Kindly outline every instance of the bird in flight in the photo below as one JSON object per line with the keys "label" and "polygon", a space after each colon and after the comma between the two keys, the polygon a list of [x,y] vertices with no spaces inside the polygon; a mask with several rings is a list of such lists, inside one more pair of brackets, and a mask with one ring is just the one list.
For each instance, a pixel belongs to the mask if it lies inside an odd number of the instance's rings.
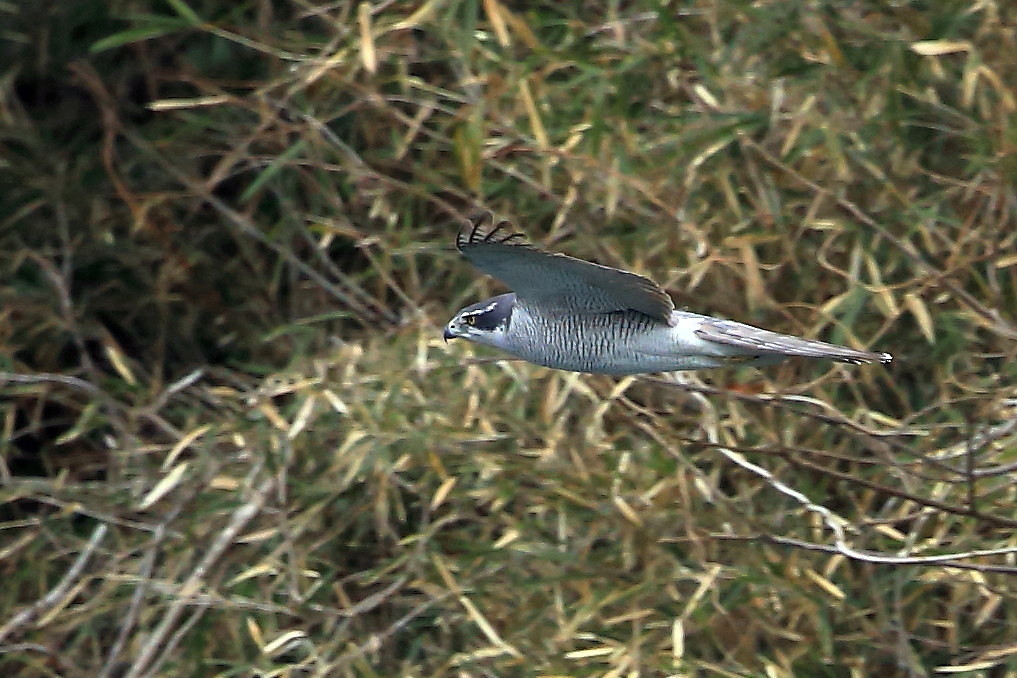
{"label": "bird in flight", "polygon": [[889,353],[862,351],[838,345],[778,333],[741,323],[674,309],[672,298],[657,284],[643,276],[564,255],[545,252],[533,246],[505,220],[496,223],[490,211],[468,218],[456,239],[457,249],[480,271],[500,280],[514,291],[460,309],[444,328],[444,339],[461,338],[491,346],[532,363],[561,370],[617,375],[700,369],[736,365],[763,365],[779,363],[792,355],[854,364],[892,361]]}

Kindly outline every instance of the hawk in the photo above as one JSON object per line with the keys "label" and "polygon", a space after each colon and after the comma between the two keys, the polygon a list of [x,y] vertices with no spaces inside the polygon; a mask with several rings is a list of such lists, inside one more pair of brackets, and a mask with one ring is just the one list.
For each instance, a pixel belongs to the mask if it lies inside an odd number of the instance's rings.
{"label": "hawk", "polygon": [[738,322],[677,310],[666,291],[647,277],[564,255],[538,250],[506,221],[495,222],[490,211],[467,219],[457,237],[455,246],[476,268],[506,284],[512,291],[463,308],[445,325],[444,339],[461,338],[497,348],[531,363],[562,370],[613,375],[624,375],[721,367],[736,364],[759,366],[778,363],[793,355],[856,364],[892,361],[889,353],[863,351],[824,342],[777,333]]}

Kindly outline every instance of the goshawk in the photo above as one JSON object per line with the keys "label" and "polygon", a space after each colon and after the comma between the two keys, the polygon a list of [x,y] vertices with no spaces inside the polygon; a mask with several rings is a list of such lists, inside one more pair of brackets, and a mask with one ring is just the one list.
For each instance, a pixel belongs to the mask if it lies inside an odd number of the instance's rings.
{"label": "goshawk", "polygon": [[619,375],[719,367],[735,364],[762,365],[777,363],[793,355],[855,364],[892,361],[889,353],[871,352],[777,333],[738,322],[676,310],[671,298],[660,286],[643,276],[564,255],[541,251],[532,245],[506,221],[496,223],[489,212],[470,218],[456,238],[457,249],[479,270],[496,278],[514,290],[461,309],[444,328],[444,339],[463,338],[500,349],[532,363],[563,370]]}

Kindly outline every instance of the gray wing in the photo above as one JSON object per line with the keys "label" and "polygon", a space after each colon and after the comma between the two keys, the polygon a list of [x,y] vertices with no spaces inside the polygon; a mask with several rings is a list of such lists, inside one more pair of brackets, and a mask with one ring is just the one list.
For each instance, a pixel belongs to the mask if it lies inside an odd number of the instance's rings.
{"label": "gray wing", "polygon": [[726,345],[740,348],[763,355],[777,355],[800,356],[825,359],[854,364],[875,362],[890,363],[893,357],[887,353],[861,351],[838,345],[781,334],[733,321],[710,319],[704,321],[694,333],[702,339]]}
{"label": "gray wing", "polygon": [[469,217],[457,236],[456,247],[479,270],[500,280],[515,292],[520,302],[535,305],[552,312],[573,313],[604,313],[633,310],[665,323],[672,324],[673,301],[661,287],[643,276],[564,255],[545,252],[535,248],[506,221],[494,222],[492,213],[486,212]]}

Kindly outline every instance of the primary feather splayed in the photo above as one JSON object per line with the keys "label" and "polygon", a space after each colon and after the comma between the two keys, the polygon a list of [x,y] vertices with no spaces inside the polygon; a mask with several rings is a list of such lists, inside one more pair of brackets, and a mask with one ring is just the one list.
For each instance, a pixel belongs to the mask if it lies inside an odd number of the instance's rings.
{"label": "primary feather splayed", "polygon": [[870,352],[774,332],[741,323],[677,310],[668,294],[657,284],[643,276],[564,255],[545,252],[534,247],[506,221],[496,222],[488,211],[468,219],[456,238],[456,247],[477,269],[505,283],[513,291],[461,309],[444,328],[444,339],[462,338],[494,347],[535,364],[563,370],[620,375],[720,367],[733,364],[764,365],[780,362],[792,356],[825,359],[854,364],[892,361],[889,353]]}

